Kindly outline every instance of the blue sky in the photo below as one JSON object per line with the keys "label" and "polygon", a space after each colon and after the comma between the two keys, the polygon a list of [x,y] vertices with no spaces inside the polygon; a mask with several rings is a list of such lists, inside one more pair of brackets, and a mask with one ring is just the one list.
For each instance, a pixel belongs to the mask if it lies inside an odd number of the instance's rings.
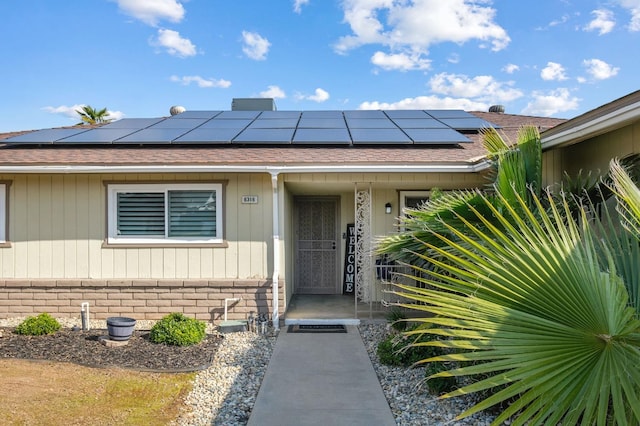
{"label": "blue sky", "polygon": [[504,0],[142,0],[7,0],[0,2],[0,50],[3,59],[0,68],[0,132],[73,125],[79,121],[73,111],[83,105],[109,109],[114,118],[168,116],[171,105],[180,105],[190,110],[229,110],[234,97],[274,97],[278,110],[415,109],[450,108],[480,111],[501,103],[508,113],[571,118],[638,89],[640,26],[640,0],[548,0],[526,1]]}

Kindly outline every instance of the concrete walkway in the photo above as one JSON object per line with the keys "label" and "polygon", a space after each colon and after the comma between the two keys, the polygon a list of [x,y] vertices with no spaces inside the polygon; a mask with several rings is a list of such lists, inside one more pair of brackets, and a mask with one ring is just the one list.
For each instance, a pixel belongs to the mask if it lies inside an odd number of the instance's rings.
{"label": "concrete walkway", "polygon": [[352,426],[396,426],[395,421],[356,326],[347,326],[347,333],[289,333],[287,325],[280,330],[274,350],[247,426],[307,426],[311,425]]}

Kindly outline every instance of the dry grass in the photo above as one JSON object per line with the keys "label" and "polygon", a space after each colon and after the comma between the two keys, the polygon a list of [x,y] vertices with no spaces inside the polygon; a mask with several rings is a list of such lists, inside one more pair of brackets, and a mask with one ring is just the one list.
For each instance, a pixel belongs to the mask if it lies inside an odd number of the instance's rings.
{"label": "dry grass", "polygon": [[0,359],[0,425],[41,425],[45,424],[84,425],[90,424],[111,425],[166,425],[177,417],[183,404],[183,399],[191,389],[195,373],[183,373],[177,374],[138,372],[129,370],[88,368],[66,363],[38,362],[10,359]]}

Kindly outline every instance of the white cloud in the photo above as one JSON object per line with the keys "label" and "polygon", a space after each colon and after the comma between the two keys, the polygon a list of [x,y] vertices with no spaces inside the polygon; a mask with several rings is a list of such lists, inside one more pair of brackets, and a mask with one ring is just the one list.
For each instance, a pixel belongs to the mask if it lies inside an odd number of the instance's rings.
{"label": "white cloud", "polygon": [[617,67],[613,67],[609,64],[601,60],[596,59],[583,60],[583,65],[586,69],[586,71],[593,79],[598,80],[604,80],[610,78],[618,74],[619,68]]}
{"label": "white cloud", "polygon": [[451,53],[447,59],[448,62],[454,64],[458,64],[460,61],[460,55],[456,53]]}
{"label": "white cloud", "polygon": [[462,109],[468,111],[487,111],[489,104],[474,101],[469,99],[461,98],[454,98],[448,97],[440,98],[436,96],[419,96],[414,98],[406,98],[399,101],[390,103],[374,101],[364,102],[359,105],[357,109],[368,110],[378,110],[383,109],[387,110],[418,109]]}
{"label": "white cloud", "polygon": [[532,94],[533,101],[529,102],[522,112],[522,114],[527,115],[552,116],[558,113],[577,109],[580,99],[571,95],[569,90],[565,88],[559,88],[546,93],[535,91]]}
{"label": "white cloud", "polygon": [[504,68],[503,66],[503,71],[504,71],[509,74],[513,74],[515,72],[520,70],[520,68],[518,65],[512,64],[507,64]]}
{"label": "white cloud", "polygon": [[497,81],[491,76],[476,76],[472,78],[465,75],[441,73],[432,77],[428,84],[433,92],[440,95],[451,96],[455,98],[472,98],[479,101],[498,102],[508,102],[519,98],[524,95],[520,90],[513,88],[513,82],[501,82]]}
{"label": "white cloud", "polygon": [[375,65],[385,70],[398,70],[402,71],[415,70],[426,70],[430,68],[431,61],[427,59],[423,59],[419,54],[409,55],[404,53],[390,54],[378,51],[371,57],[371,62]]}
{"label": "white cloud", "polygon": [[281,99],[286,98],[286,95],[284,91],[278,86],[274,85],[270,85],[266,91],[260,92],[260,97],[266,98]]}
{"label": "white cloud", "polygon": [[560,19],[555,20],[550,22],[548,25],[550,27],[558,26],[563,24],[569,21],[570,17],[570,16],[566,14],[562,16],[561,15]]}
{"label": "white cloud", "polygon": [[640,31],[640,0],[618,0],[618,3],[624,8],[628,10],[631,15],[631,19],[628,27],[630,31]]}
{"label": "white cloud", "polygon": [[162,47],[171,55],[181,57],[186,57],[193,56],[197,54],[196,46],[188,39],[180,36],[179,32],[167,29],[159,29],[157,39],[153,40],[152,44]]}
{"label": "white cloud", "polygon": [[615,20],[613,16],[613,12],[609,10],[603,9],[596,9],[590,13],[596,17],[584,27],[584,31],[598,31],[600,36],[601,35],[611,32],[615,26]]}
{"label": "white cloud", "polygon": [[[79,113],[78,115],[77,110],[81,110],[82,107],[86,106],[86,104],[75,104],[71,106],[62,105],[57,107],[50,106],[46,106],[42,108],[44,110],[50,113],[55,114],[62,115],[74,120],[75,124],[79,123],[80,118]],[[109,119],[116,120],[122,119],[126,115],[120,111],[116,111],[106,110],[109,114]]]}
{"label": "white cloud", "polygon": [[159,21],[164,20],[172,22],[180,22],[184,17],[185,11],[180,1],[172,0],[117,0],[118,6],[122,12],[151,26],[157,26]]}
{"label": "white cloud", "polygon": [[542,79],[548,81],[560,81],[565,80],[569,77],[566,76],[564,67],[560,64],[553,62],[548,62],[546,67],[542,69],[541,74],[540,73]]}
{"label": "white cloud", "polygon": [[430,46],[438,43],[449,42],[460,44],[473,40],[481,41],[480,48],[490,44],[493,51],[501,50],[509,44],[510,39],[505,30],[495,23],[496,10],[487,6],[488,2],[483,0],[418,0],[410,1],[374,0],[344,0],[342,3],[344,11],[344,21],[349,24],[352,34],[340,38],[333,48],[339,53],[345,53],[352,49],[368,44],[380,44],[388,47],[392,54],[403,53],[409,56],[426,55]]}
{"label": "white cloud", "polygon": [[170,78],[171,81],[179,83],[183,85],[189,85],[194,82],[198,87],[203,88],[227,88],[231,86],[232,82],[222,79],[215,79],[211,78],[207,79],[200,76],[185,76],[179,77],[173,74]]}
{"label": "white cloud", "polygon": [[314,94],[315,95],[306,95],[300,94],[296,95],[296,99],[301,100],[308,100],[320,103],[327,101],[330,97],[329,93],[321,88],[316,88]]}
{"label": "white cloud", "polygon": [[307,5],[309,2],[309,0],[294,0],[294,12],[298,13],[299,14],[301,13],[301,9],[303,5]]}
{"label": "white cloud", "polygon": [[269,50],[271,43],[265,38],[254,32],[243,31],[242,36],[244,45],[242,49],[245,54],[250,58],[256,60],[265,60]]}

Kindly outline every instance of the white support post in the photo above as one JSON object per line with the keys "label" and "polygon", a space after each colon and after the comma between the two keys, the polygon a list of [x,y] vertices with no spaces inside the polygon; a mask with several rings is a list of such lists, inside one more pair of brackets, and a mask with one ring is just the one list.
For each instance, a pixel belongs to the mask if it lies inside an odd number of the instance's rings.
{"label": "white support post", "polygon": [[272,172],[271,174],[273,194],[273,210],[272,214],[273,218],[273,267],[272,286],[273,308],[272,321],[275,332],[279,330],[279,293],[278,289],[279,285],[280,253],[279,220],[279,207],[278,184],[278,172]]}

